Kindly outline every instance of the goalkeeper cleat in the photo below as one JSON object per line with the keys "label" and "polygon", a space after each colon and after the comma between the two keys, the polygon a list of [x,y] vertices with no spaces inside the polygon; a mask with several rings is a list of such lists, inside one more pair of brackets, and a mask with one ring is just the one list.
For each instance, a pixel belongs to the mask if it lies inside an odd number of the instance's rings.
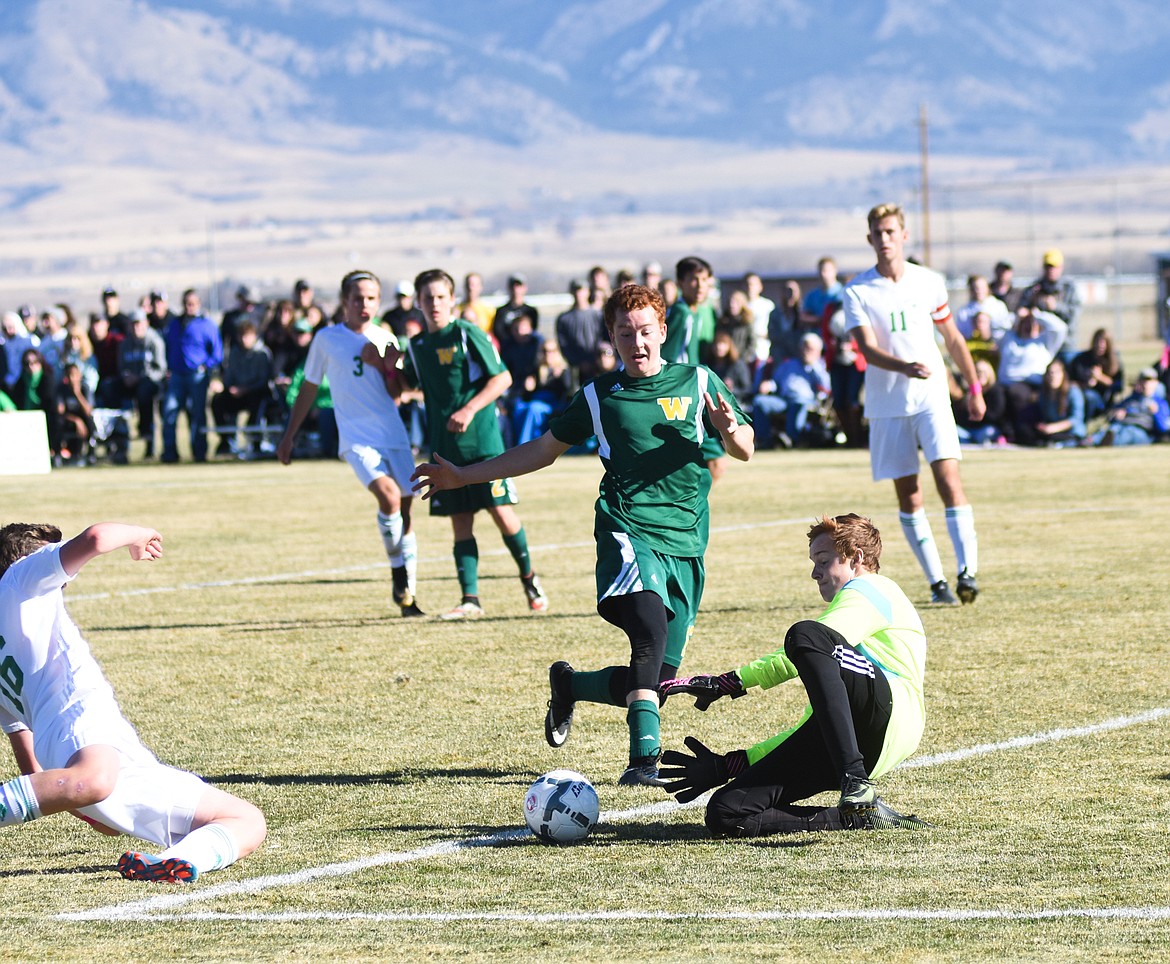
{"label": "goalkeeper cleat", "polygon": [[931,604],[949,606],[956,606],[961,605],[949,587],[945,579],[938,581],[931,585]]}
{"label": "goalkeeper cleat", "polygon": [[575,705],[571,692],[571,681],[574,670],[568,662],[562,660],[553,663],[549,669],[550,690],[551,694],[545,721],[545,734],[547,743],[554,748],[562,747],[569,737]]}
{"label": "goalkeeper cleat", "polygon": [[528,577],[522,577],[523,586],[529,609],[533,612],[540,613],[548,612],[549,606],[549,601],[537,576],[534,574]]}
{"label": "goalkeeper cleat", "polygon": [[871,830],[890,829],[907,829],[916,830],[930,828],[930,824],[912,815],[908,816],[900,814],[883,801],[878,794],[876,785],[869,780],[853,776],[847,776],[844,782],[838,807],[843,825],[846,829]]}
{"label": "goalkeeper cleat", "polygon": [[440,615],[440,619],[448,621],[457,620],[478,618],[485,615],[484,609],[476,602],[465,600],[449,611]]}
{"label": "goalkeeper cleat", "polygon": [[975,576],[964,569],[958,576],[956,587],[957,595],[963,604],[970,604],[974,603],[979,592],[976,581]]}
{"label": "goalkeeper cleat", "polygon": [[622,786],[634,786],[665,787],[668,782],[660,776],[658,765],[660,754],[635,758],[631,758],[628,766],[618,779],[618,784]]}
{"label": "goalkeeper cleat", "polygon": [[162,858],[136,852],[125,852],[117,863],[117,869],[123,878],[130,880],[137,880],[164,883],[189,883],[195,881],[198,875],[196,868],[188,861],[178,858]]}

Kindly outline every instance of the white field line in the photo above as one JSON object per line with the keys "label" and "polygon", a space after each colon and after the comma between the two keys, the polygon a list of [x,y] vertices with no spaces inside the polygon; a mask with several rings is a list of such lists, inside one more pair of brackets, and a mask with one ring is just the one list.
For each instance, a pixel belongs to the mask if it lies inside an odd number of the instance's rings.
{"label": "white field line", "polygon": [[[1032,911],[970,910],[958,909],[937,911],[868,909],[810,912],[726,912],[708,915],[672,915],[653,912],[582,912],[568,915],[474,914],[463,915],[393,914],[378,915],[341,913],[293,912],[295,916],[254,914],[214,914],[190,911],[179,915],[160,913],[197,902],[302,884],[318,879],[346,876],[377,867],[448,855],[471,848],[499,845],[529,836],[528,829],[515,829],[463,840],[446,841],[409,851],[386,852],[355,860],[308,868],[292,873],[260,877],[80,911],[57,914],[55,919],[66,921],[183,919],[286,920],[366,919],[391,921],[456,920],[578,921],[630,919],[678,920],[687,919],[737,920],[936,919],[944,920],[1013,919],[1026,920],[1053,917],[1139,917],[1151,919],[1170,917],[1170,908],[1069,909]],[[1106,732],[1170,716],[1170,706],[1080,727],[1056,729],[997,743],[913,759],[904,763],[903,767],[934,766],[996,752]],[[620,822],[701,806],[706,802],[706,795],[683,806],[672,800],[626,810],[602,812],[600,822]]]}
{"label": "white field line", "polygon": [[894,921],[1042,921],[1062,919],[1125,920],[1170,920],[1170,907],[1119,907],[1115,908],[1072,908],[1011,911],[996,909],[923,909],[871,908],[867,909],[711,912],[694,914],[650,911],[592,911],[549,913],[499,912],[435,913],[341,912],[292,911],[269,913],[236,913],[195,911],[179,913],[143,913],[119,915],[118,921],[219,921],[264,922],[353,921],[395,923],[420,923],[495,922],[536,924],[638,921],[671,922],[702,921]]}
{"label": "white field line", "polygon": [[[462,850],[498,845],[532,836],[527,827],[461,840],[445,841],[409,851],[386,852],[348,861],[314,867],[291,873],[259,877],[233,883],[220,884],[196,891],[162,895],[124,904],[110,905],[87,911],[59,914],[56,919],[76,921],[123,919],[128,916],[150,916],[151,911],[172,908],[219,897],[253,893],[274,888],[292,886],[324,878],[342,877],[373,868],[452,854]],[[701,805],[704,798],[682,806],[670,800],[621,811],[608,811],[600,814],[599,822],[621,822]]]}
{"label": "white field line", "polygon": [[1016,749],[1073,738],[1091,735],[1141,724],[1170,716],[1170,707],[1162,707],[1129,716],[1116,717],[1094,724],[1068,728],[1059,728],[1031,735],[1016,737],[1003,742],[982,744],[964,749],[912,758],[901,764],[898,769],[931,766],[959,761],[1004,750]]}

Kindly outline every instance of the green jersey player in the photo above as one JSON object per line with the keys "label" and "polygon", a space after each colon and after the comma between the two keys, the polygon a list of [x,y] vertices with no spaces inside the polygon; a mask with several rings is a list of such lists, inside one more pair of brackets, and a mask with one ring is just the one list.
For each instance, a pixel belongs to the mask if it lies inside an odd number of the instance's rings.
{"label": "green jersey player", "polygon": [[724,383],[706,367],[664,362],[661,351],[666,331],[665,305],[659,292],[636,284],[618,287],[605,304],[604,321],[625,369],[600,376],[580,390],[562,415],[552,420],[546,434],[484,463],[460,467],[443,458],[415,470],[416,488],[425,497],[497,477],[523,474],[545,467],[570,448],[596,435],[605,472],[595,510],[597,609],[602,617],[628,634],[631,654],[629,664],[588,672],[577,672],[561,660],[550,668],[551,697],[545,726],[547,742],[557,748],[567,741],[577,700],[627,707],[630,742],[629,764],[619,783],[661,786],[657,765],[660,752],[658,683],[674,674],[681,663],[702,593],[711,478],[701,449],[705,440],[717,434],[730,455],[746,462],[755,451],[751,425]]}
{"label": "green jersey player", "polygon": [[[473,323],[455,317],[455,284],[450,274],[435,268],[422,273],[414,280],[419,303],[428,327],[408,341],[406,356],[389,349],[385,360],[389,371],[402,359],[401,375],[406,384],[423,390],[431,452],[459,466],[480,463],[505,451],[495,404],[511,385],[511,377],[488,336]],[[518,498],[511,479],[503,475],[488,475],[478,484],[431,499],[431,514],[450,517],[453,529],[455,562],[462,594],[460,603],[440,618],[461,619],[483,616],[478,593],[478,548],[473,529],[474,514],[483,508],[492,517],[517,565],[529,608],[534,612],[547,612],[549,602],[531,565],[526,533],[514,508]]]}
{"label": "green jersey player", "polygon": [[[893,769],[916,749],[926,723],[923,690],[926,653],[925,631],[913,606],[895,582],[879,574],[882,539],[870,520],[854,514],[823,518],[808,531],[812,576],[828,606],[817,619],[797,622],[788,630],[782,648],[719,676],[698,676],[665,681],[659,688],[663,699],[675,693],[692,693],[700,710],[722,696],[740,697],[752,686],[768,688],[799,677],[810,701],[797,725],[746,749],[717,755],[692,736],[685,741],[694,756],[671,750],[664,753],[662,775],[672,780],[667,789],[685,803],[715,786],[732,781],[711,797],[706,812],[707,826],[715,836],[753,836],[806,830],[924,828],[925,822],[897,813],[880,799],[872,779]],[[837,807],[796,806],[794,802],[837,788],[842,793]]]}

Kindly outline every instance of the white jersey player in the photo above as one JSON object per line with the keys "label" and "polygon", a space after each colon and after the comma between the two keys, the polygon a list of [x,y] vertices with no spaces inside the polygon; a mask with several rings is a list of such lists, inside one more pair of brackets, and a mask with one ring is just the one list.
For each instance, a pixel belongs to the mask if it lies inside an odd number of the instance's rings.
{"label": "white jersey player", "polygon": [[96,524],[64,543],[56,526],[17,523],[0,528],[0,726],[9,738],[22,775],[0,786],[0,828],[68,810],[106,834],[129,834],[166,848],[157,856],[129,851],[118,862],[118,870],[128,879],[187,883],[203,872],[225,867],[258,848],[267,833],[264,817],[254,805],[211,786],[193,774],[164,765],[144,745],[119,708],[111,688],[65,608],[62,589],[92,558],[125,547],[134,560],[153,560],[162,554],[161,536],[152,529],[115,523]]}
{"label": "white jersey player", "polygon": [[393,336],[376,322],[380,306],[380,281],[369,271],[354,271],[343,277],[340,292],[345,324],[322,328],[313,339],[306,360],[304,378],[276,454],[282,463],[290,464],[296,433],[313,407],[321,383],[328,378],[338,425],[340,453],[378,503],[377,526],[392,569],[393,597],[405,617],[424,615],[415,601],[417,546],[411,520],[411,476],[415,468],[409,438],[386,385],[382,366],[370,363],[384,356]]}
{"label": "white jersey player", "polygon": [[945,579],[940,558],[926,514],[918,479],[920,446],[931,467],[945,510],[948,530],[958,559],[957,595],[965,604],[977,597],[978,550],[973,511],[964,494],[959,469],[961,452],[953,415],[943,360],[935,336],[940,336],[969,388],[967,403],[972,420],[981,420],[986,408],[971,356],[950,312],[945,285],[937,274],[905,260],[904,246],[908,236],[901,207],[883,203],[869,212],[867,239],[877,255],[877,265],[853,279],[845,289],[843,301],[846,323],[868,364],[865,377],[865,413],[869,421],[873,480],[893,479],[899,505],[899,517],[905,535],[930,583],[933,603],[958,604]]}

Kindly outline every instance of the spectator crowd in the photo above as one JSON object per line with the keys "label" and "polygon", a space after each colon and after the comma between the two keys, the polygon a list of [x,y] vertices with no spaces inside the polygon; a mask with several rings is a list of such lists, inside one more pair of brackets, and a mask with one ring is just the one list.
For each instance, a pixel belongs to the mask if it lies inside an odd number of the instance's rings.
{"label": "spectator crowd", "polygon": [[[4,312],[0,324],[0,411],[44,411],[54,465],[128,461],[133,436],[142,440],[142,458],[178,462],[180,421],[184,421],[193,460],[272,454],[304,375],[304,362],[315,333],[339,320],[318,301],[312,284],[299,279],[288,298],[264,299],[248,284],[236,290],[236,303],[215,323],[195,289],[184,290],[173,309],[165,291],[150,291],[127,313],[116,289],[101,291],[101,307],[81,319],[66,303]],[[753,272],[713,293],[714,272],[702,258],[683,258],[671,278],[653,261],[638,274],[595,267],[568,285],[569,307],[549,320],[529,302],[526,277],[512,273],[502,305],[485,299],[482,276],[464,275],[457,313],[487,334],[511,376],[511,388],[498,404],[501,427],[508,446],[540,436],[550,416],[562,410],[578,387],[618,364],[613,346],[607,343],[601,308],[613,287],[637,281],[659,289],[668,305],[668,342],[685,325],[674,360],[702,362],[716,372],[754,419],[758,448],[868,444],[862,405],[865,361],[844,323],[843,279],[833,258],[824,256],[817,264],[818,282],[803,293],[796,280],[780,283],[776,300],[765,297],[765,282]],[[960,437],[969,444],[1067,447],[1148,444],[1170,436],[1170,349],[1128,384],[1109,332],[1094,330],[1082,345],[1078,330],[1082,305],[1077,285],[1064,275],[1064,255],[1056,248],[1045,252],[1038,278],[1017,288],[1012,266],[1000,261],[989,276],[969,276],[967,302],[953,306],[955,321],[972,355],[988,413],[973,424],[963,403],[969,387],[949,371]],[[327,384],[323,384],[300,438],[301,455],[336,456],[338,435]],[[395,287],[380,321],[402,345],[427,326],[409,281]],[[426,446],[425,407],[421,390],[410,390],[397,403],[416,452]]]}

